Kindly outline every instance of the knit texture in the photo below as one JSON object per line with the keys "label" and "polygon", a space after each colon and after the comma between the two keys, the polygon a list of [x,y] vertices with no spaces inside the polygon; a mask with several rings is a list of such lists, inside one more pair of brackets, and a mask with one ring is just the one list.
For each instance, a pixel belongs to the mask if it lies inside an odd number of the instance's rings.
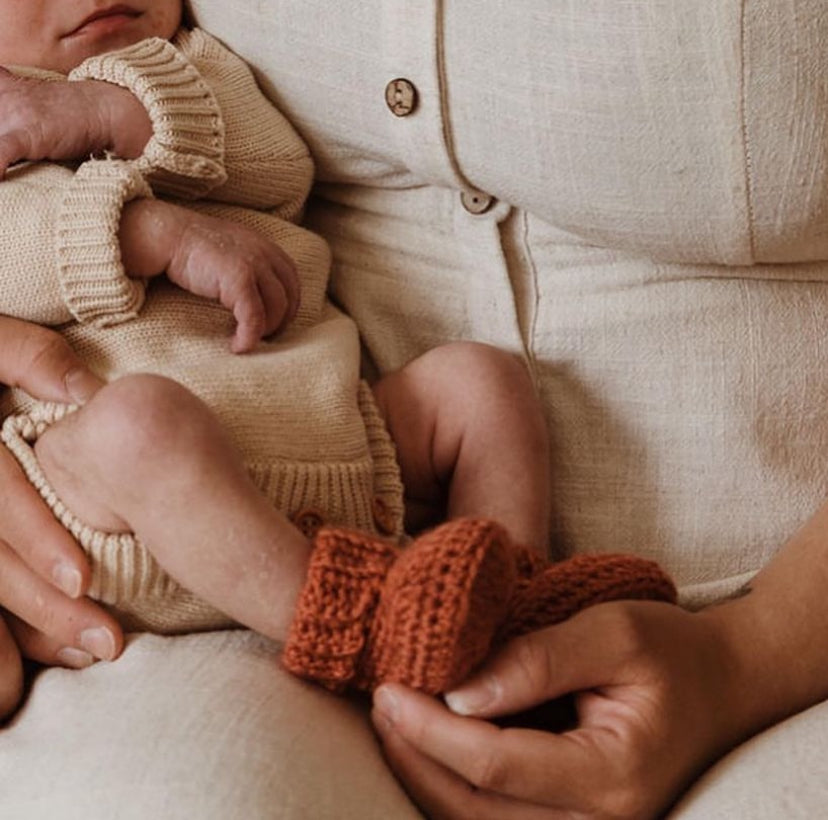
{"label": "knit texture", "polygon": [[144,300],[145,286],[143,281],[127,278],[121,262],[119,244],[112,239],[117,236],[123,205],[134,198],[153,196],[150,187],[134,167],[125,162],[115,160],[106,163],[89,162],[80,167],[65,189],[58,210],[55,241],[61,291],[67,307],[78,322],[107,326],[136,318]]}
{"label": "knit texture", "polygon": [[350,688],[369,692],[382,682],[397,681],[430,693],[442,692],[465,677],[486,655],[498,624],[505,617],[517,577],[511,547],[503,530],[495,523],[465,519],[449,522],[416,539],[402,551],[386,541],[345,529],[325,528],[316,537],[307,578],[299,600],[282,659],[285,667],[296,675],[314,680],[335,692]]}
{"label": "knit texture", "polygon": [[118,51],[89,58],[69,74],[69,80],[92,79],[106,81],[128,88],[144,105],[152,121],[153,135],[136,165],[168,194],[178,196],[203,196],[227,178],[223,163],[224,141],[224,124],[218,104],[210,88],[188,58],[171,43],[158,38],[152,38]]}
{"label": "knit texture", "polygon": [[676,590],[669,578],[652,562],[625,555],[578,556],[555,564],[511,542],[504,528],[488,520],[456,519],[423,534],[402,551],[385,541],[348,530],[325,528],[316,537],[310,565],[282,659],[287,669],[337,692],[349,688],[370,692],[384,682],[399,682],[431,694],[443,693],[466,678],[496,646],[512,637],[562,621],[586,607],[611,600],[642,599],[675,602]]}
{"label": "knit texture", "polygon": [[[314,174],[307,148],[296,133],[260,92],[248,68],[207,34],[181,31],[173,43],[150,41],[88,61],[71,75],[119,82],[138,94],[150,111],[156,136],[138,161],[88,160],[75,169],[66,164],[32,163],[12,168],[0,188],[0,243],[4,249],[0,313],[58,327],[85,362],[108,381],[135,371],[157,373],[182,383],[207,403],[230,434],[258,488],[278,508],[291,518],[311,509],[323,522],[401,537],[403,514],[402,487],[394,448],[369,389],[360,379],[360,340],[355,324],[325,299],[331,256],[323,239],[289,221],[300,213]],[[302,287],[300,311],[288,330],[242,357],[228,351],[235,320],[225,307],[183,291],[161,277],[145,284],[128,279],[121,262],[117,233],[124,203],[154,193],[188,197],[188,207],[250,226],[276,242],[294,260]],[[34,447],[38,437],[71,408],[37,402],[17,388],[0,393],[3,438],[56,515],[89,555],[92,566],[91,595],[113,607],[129,628],[178,632],[233,623],[174,583],[132,533],[104,533],[91,528],[64,505],[38,464]]]}
{"label": "knit texture", "polygon": [[209,194],[211,199],[249,208],[267,209],[286,220],[295,221],[301,216],[313,177],[313,164],[308,149],[286,119],[258,90],[255,78],[247,64],[202,30],[179,30],[172,43],[156,38],[85,61],[68,76],[70,80],[95,79],[114,83],[129,89],[146,106],[155,133],[136,164],[158,192],[176,197],[195,198]]}
{"label": "knit texture", "polygon": [[600,603],[618,600],[649,600],[676,603],[677,592],[673,582],[655,562],[627,554],[602,554],[578,555],[557,563],[548,564],[537,559],[537,554],[525,549],[525,555],[517,557],[521,573],[508,616],[503,623],[496,638],[496,643],[502,643],[512,638],[565,620],[583,609]]}

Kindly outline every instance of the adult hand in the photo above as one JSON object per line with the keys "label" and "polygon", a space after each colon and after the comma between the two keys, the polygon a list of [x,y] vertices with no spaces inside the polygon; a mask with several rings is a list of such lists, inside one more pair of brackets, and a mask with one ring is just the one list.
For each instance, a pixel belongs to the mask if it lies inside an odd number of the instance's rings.
{"label": "adult hand", "polygon": [[124,159],[139,157],[152,134],[152,126],[147,112],[131,92],[112,84],[95,81],[63,82],[20,77],[0,67],[0,180],[10,165],[20,161],[55,160],[80,160],[99,152],[108,151]]}
{"label": "adult hand", "polygon": [[[474,678],[446,697],[447,705],[397,685],[381,686],[375,694],[373,719],[390,764],[413,797],[431,818],[474,818],[478,820],[550,820],[554,818],[650,818],[664,810],[703,767],[735,745],[750,730],[739,716],[739,697],[727,646],[712,619],[662,603],[624,602],[596,605],[563,623],[512,641]],[[515,713],[569,693],[576,693],[577,727],[559,734],[520,728],[502,728],[480,719]]]}
{"label": "adult hand", "polygon": [[[59,524],[6,449],[0,445],[0,605],[5,611],[6,620],[24,654],[39,662],[76,667],[86,666],[98,659],[113,659],[122,650],[123,637],[117,622],[101,608],[82,596],[88,586],[90,570],[83,552],[68,532]],[[62,337],[52,331],[8,317],[0,317],[0,383],[22,388],[37,398],[65,402],[84,403],[101,385],[100,380],[87,370]],[[0,629],[0,655],[8,651],[8,636]],[[4,677],[9,673],[0,660],[0,691],[4,690]]]}

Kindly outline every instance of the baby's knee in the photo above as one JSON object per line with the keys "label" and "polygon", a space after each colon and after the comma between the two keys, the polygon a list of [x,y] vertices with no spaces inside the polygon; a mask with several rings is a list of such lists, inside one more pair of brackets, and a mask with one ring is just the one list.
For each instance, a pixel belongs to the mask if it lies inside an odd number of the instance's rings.
{"label": "baby's knee", "polygon": [[467,341],[461,341],[444,345],[431,351],[426,356],[433,354],[435,361],[428,363],[429,368],[437,363],[436,370],[440,375],[445,388],[476,401],[482,397],[503,394],[514,396],[531,395],[534,391],[527,367],[519,357],[502,349],[483,343]]}
{"label": "baby's knee", "polygon": [[204,404],[186,388],[171,379],[153,374],[134,374],[125,376],[106,385],[77,414],[75,433],[96,451],[102,454],[110,464],[116,463],[128,468],[145,462],[147,458],[163,457],[168,458],[176,453],[183,441],[206,422],[201,420],[211,419],[211,414]]}

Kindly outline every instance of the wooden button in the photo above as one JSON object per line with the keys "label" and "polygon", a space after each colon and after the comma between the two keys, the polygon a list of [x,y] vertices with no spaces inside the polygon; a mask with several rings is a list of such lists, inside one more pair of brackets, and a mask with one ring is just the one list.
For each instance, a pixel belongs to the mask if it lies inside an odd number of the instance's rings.
{"label": "wooden button", "polygon": [[409,80],[402,78],[396,78],[388,83],[385,89],[385,97],[386,103],[390,111],[397,117],[404,117],[410,114],[415,110],[417,103],[417,92],[415,87]]}

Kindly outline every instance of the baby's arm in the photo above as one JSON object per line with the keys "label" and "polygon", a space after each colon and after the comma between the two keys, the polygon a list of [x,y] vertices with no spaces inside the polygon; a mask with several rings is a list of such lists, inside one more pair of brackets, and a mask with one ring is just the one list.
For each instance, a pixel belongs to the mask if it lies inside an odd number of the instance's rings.
{"label": "baby's arm", "polygon": [[210,197],[221,202],[269,211],[295,222],[300,215],[312,181],[313,165],[307,147],[290,125],[260,91],[249,66],[204,32],[181,30],[172,42],[155,38],[87,60],[70,73],[68,84],[62,75],[31,69],[15,68],[16,77],[0,68],[0,176],[9,165],[22,160],[78,160],[105,151],[119,158],[132,159],[156,192],[185,199]]}
{"label": "baby's arm", "polygon": [[41,163],[13,170],[0,185],[0,246],[5,250],[0,256],[4,285],[0,295],[0,312],[39,323],[58,325],[72,320],[106,326],[135,317],[144,301],[144,279],[166,272],[173,281],[197,294],[218,300],[236,315],[239,325],[232,349],[247,351],[263,336],[276,331],[297,312],[298,288],[293,262],[276,244],[257,230],[227,219],[155,200],[141,175],[127,162],[109,160],[87,162],[75,173],[63,167]]}
{"label": "baby's arm", "polygon": [[69,168],[51,163],[38,163],[11,169],[0,185],[0,269],[3,285],[0,289],[0,313],[40,324],[56,326],[74,320],[101,326],[113,325],[135,317],[144,303],[145,283],[127,277],[121,264],[117,236],[117,227],[123,203],[152,194],[143,178],[122,164],[107,164],[107,174],[77,175]]}
{"label": "baby's arm", "polygon": [[123,264],[132,277],[147,279],[165,272],[169,279],[191,293],[218,301],[233,312],[238,326],[231,347],[234,352],[240,353],[252,350],[260,339],[281,330],[295,316],[299,302],[299,285],[293,261],[279,246],[257,231],[230,220],[199,213],[191,209],[153,199],[144,199],[127,203],[121,219],[119,237]]}

